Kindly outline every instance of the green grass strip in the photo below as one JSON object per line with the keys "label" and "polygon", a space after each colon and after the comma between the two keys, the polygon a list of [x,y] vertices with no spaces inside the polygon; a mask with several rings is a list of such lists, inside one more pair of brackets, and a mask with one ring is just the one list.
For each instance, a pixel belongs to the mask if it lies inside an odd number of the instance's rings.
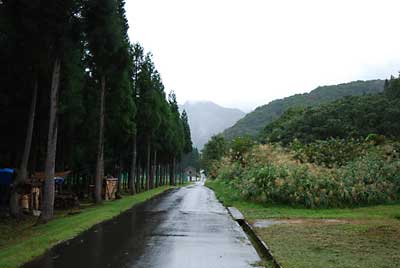
{"label": "green grass strip", "polygon": [[[170,186],[164,186],[132,196],[125,196],[121,199],[113,201],[104,202],[100,205],[98,205],[84,209],[81,213],[74,215],[56,217],[56,218],[47,224],[36,226],[28,226],[29,230],[20,233],[14,233],[12,238],[4,245],[0,247],[0,267],[5,268],[14,268],[18,267],[32,259],[43,254],[47,250],[59,243],[74,237],[93,226],[99,223],[112,218],[131,208],[134,205],[145,201],[171,188]],[[3,228],[0,232],[4,232]]]}

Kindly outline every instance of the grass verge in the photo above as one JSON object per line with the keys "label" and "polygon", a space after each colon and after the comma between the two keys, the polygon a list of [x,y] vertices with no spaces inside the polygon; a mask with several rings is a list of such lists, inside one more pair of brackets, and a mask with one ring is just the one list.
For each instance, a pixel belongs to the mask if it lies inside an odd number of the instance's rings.
{"label": "grass verge", "polygon": [[400,267],[400,220],[400,204],[385,205],[355,208],[335,209],[313,209],[295,208],[288,206],[265,205],[242,200],[238,192],[225,182],[218,181],[207,181],[207,185],[215,191],[217,198],[227,206],[233,206],[239,209],[251,224],[259,220],[277,220],[282,223],[263,228],[255,228],[258,234],[268,244],[279,263],[286,268],[331,268],[335,267],[348,268],[365,267],[388,268]]}
{"label": "grass verge", "polygon": [[34,226],[36,219],[32,217],[18,223],[11,220],[6,220],[0,221],[0,267],[5,268],[15,268],[20,266],[33,258],[42,254],[47,250],[58,243],[72,238],[96,224],[114,217],[130,208],[134,205],[145,201],[171,188],[170,186],[164,186],[132,196],[125,196],[121,199],[113,201],[104,202],[100,205],[92,206],[84,209],[79,214],[69,215],[66,213],[58,213],[54,220],[45,225]]}

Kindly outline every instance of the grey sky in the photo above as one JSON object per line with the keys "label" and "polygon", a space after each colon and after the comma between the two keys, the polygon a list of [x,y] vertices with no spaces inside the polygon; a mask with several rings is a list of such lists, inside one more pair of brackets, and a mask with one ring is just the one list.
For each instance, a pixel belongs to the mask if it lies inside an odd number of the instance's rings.
{"label": "grey sky", "polygon": [[190,100],[211,100],[224,106],[241,108],[245,111],[275,99],[298,93],[308,92],[319,85],[329,85],[361,79],[385,78],[400,71],[400,50],[399,19],[400,1],[396,0],[337,0],[333,1],[319,0],[195,0],[126,0],[127,15],[130,26],[129,34],[132,41],[139,41],[145,48],[153,53],[156,66],[160,72],[167,90],[175,89],[180,103]]}

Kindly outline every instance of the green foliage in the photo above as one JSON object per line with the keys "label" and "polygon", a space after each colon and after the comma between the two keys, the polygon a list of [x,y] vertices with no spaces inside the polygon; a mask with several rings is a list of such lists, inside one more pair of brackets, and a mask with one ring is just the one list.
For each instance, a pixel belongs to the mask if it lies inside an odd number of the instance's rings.
{"label": "green foliage", "polygon": [[[395,99],[399,99],[400,97],[400,79],[397,79],[392,76],[390,79],[391,80],[385,80],[384,91],[384,93],[389,97],[387,98]],[[400,75],[399,76],[400,78]]]}
{"label": "green foliage", "polygon": [[223,137],[222,135],[216,135],[211,138],[211,139],[204,147],[202,151],[202,165],[206,170],[210,171],[212,168],[214,163],[218,161],[224,156],[227,151],[228,147],[227,148],[228,145],[226,141]]}
{"label": "green foliage", "polygon": [[314,107],[319,105],[328,103],[347,96],[358,96],[366,94],[376,94],[383,91],[384,84],[384,80],[371,80],[369,81],[357,81],[344,84],[329,86],[322,86],[315,89],[309,93],[301,94],[297,94],[283,99],[275,100],[266,105],[260,106],[240,120],[232,127],[227,129],[223,133],[224,137],[229,140],[239,136],[249,135],[255,138],[265,126],[277,119],[286,111],[290,108],[302,108],[310,106]]}
{"label": "green foliage", "polygon": [[[217,178],[221,180],[230,180],[232,184],[244,198],[265,203],[275,203],[311,207],[337,207],[381,204],[400,199],[400,160],[396,144],[386,144],[379,147],[371,147],[358,157],[354,155],[333,170],[318,165],[307,163],[302,164],[294,160],[293,154],[280,147],[266,146],[254,147],[252,151],[246,155],[245,160],[248,166],[244,167],[238,161],[232,161],[226,158],[218,163]],[[317,162],[326,163],[323,161],[317,160]],[[323,160],[327,156],[322,155]]]}
{"label": "green foliage", "polygon": [[183,168],[190,167],[192,167],[196,169],[196,170],[200,170],[200,154],[197,148],[192,148],[192,151],[184,155],[182,159],[182,163],[181,164]]}
{"label": "green foliage", "polygon": [[119,60],[117,58],[119,49],[123,46],[123,25],[122,27],[118,11],[119,7],[116,1],[106,0],[90,0],[85,2],[83,13],[86,23],[86,32],[89,50],[92,58],[93,70],[99,77],[103,75],[112,75],[114,71],[117,67],[112,59]]}
{"label": "green foliage", "polygon": [[238,137],[234,139],[229,143],[230,149],[229,148],[230,157],[232,161],[238,161],[243,165],[245,165],[244,158],[245,154],[250,150],[255,143],[254,142],[250,136],[245,136],[243,137]]}
{"label": "green foliage", "polygon": [[181,119],[175,93],[174,91],[171,91],[168,97],[168,99],[171,115],[170,119],[170,123],[172,127],[171,139],[169,143],[171,147],[171,155],[177,158],[181,157],[186,145],[185,139],[184,126]]}
{"label": "green foliage", "polygon": [[170,165],[174,157],[178,160],[192,149],[187,115],[179,114],[175,96],[168,101],[160,73],[156,70],[150,53],[146,54],[144,48],[139,44],[131,44],[128,35],[128,25],[125,9],[125,0],[70,0],[59,2],[47,1],[3,1],[0,8],[0,109],[1,115],[0,126],[8,131],[2,131],[0,147],[0,166],[15,167],[19,165],[26,134],[26,127],[33,88],[37,81],[39,91],[29,167],[29,172],[43,171],[47,141],[49,94],[53,64],[56,56],[62,59],[61,65],[58,118],[58,136],[56,167],[57,171],[70,169],[78,173],[93,174],[97,149],[96,141],[99,137],[100,81],[105,77],[105,116],[104,151],[105,173],[116,175],[116,165],[127,171],[132,162],[134,140],[136,145],[137,163],[141,169],[146,168],[144,161],[148,142],[153,155],[157,156],[155,165]]}
{"label": "green foliage", "polygon": [[396,219],[399,214],[400,204],[398,203],[373,206],[368,206],[345,208],[313,208],[295,207],[290,205],[270,204],[266,204],[258,202],[254,202],[243,199],[237,189],[237,188],[231,186],[233,185],[232,181],[226,180],[206,180],[206,186],[214,190],[217,197],[226,206],[233,206],[239,209],[244,214],[245,218],[251,221],[262,219],[311,219],[338,219],[359,220],[363,219],[374,220],[387,220]]}
{"label": "green foliage", "polygon": [[330,138],[326,140],[318,140],[312,143],[307,144],[303,144],[296,140],[291,144],[291,147],[294,152],[294,158],[298,160],[302,163],[314,163],[318,165],[322,165],[329,168],[338,167],[342,166],[360,156],[364,153],[368,146],[368,144],[353,139],[347,140]]}
{"label": "green foliage", "polygon": [[192,146],[190,126],[189,125],[187,113],[184,109],[181,116],[181,120],[183,125],[184,138],[185,140],[184,149],[184,153],[190,153],[192,150]]}
{"label": "green foliage", "polygon": [[310,107],[303,109],[289,110],[280,118],[265,127],[260,135],[260,139],[264,142],[280,142],[286,145],[297,139],[304,143],[308,143],[318,140],[325,140],[331,138],[347,139],[352,138],[359,139],[363,139],[372,134],[382,135],[394,139],[400,136],[400,124],[398,118],[400,118],[400,99],[388,99],[384,94],[367,96],[347,97],[334,102],[316,107]]}
{"label": "green foliage", "polygon": [[[231,143],[231,145],[246,149],[237,158],[228,153],[220,160],[212,163],[213,176],[221,180],[229,180],[231,184],[244,198],[264,203],[275,203],[311,207],[337,207],[366,205],[387,203],[400,198],[400,175],[399,144],[391,141],[400,138],[400,102],[396,95],[400,88],[399,79],[393,78],[385,83],[385,93],[359,96],[349,96],[329,103],[316,106],[301,107],[289,106],[280,118],[266,126],[260,136],[264,143],[279,143],[287,147],[269,144],[256,146]],[[366,92],[370,89],[365,82],[358,82],[356,88],[357,93],[363,87]],[[337,89],[345,89],[352,84],[340,85]],[[325,91],[321,89],[311,93],[317,94]]]}
{"label": "green foliage", "polygon": [[143,63],[139,74],[137,83],[138,105],[138,124],[141,131],[141,135],[147,139],[152,139],[155,132],[161,122],[161,116],[159,112],[160,107],[159,98],[154,80],[154,75],[155,69],[151,54],[147,54]]}

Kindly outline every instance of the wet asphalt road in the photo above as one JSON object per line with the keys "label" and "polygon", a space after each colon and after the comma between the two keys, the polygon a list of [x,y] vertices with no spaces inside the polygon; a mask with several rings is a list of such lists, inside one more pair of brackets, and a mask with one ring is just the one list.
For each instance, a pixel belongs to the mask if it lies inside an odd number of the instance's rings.
{"label": "wet asphalt road", "polygon": [[41,257],[23,266],[29,268],[57,268],[66,267],[71,268],[88,267],[129,267],[196,268],[200,267],[209,268],[220,268],[227,267],[231,268],[254,267],[253,264],[260,260],[255,250],[238,224],[232,220],[224,207],[217,201],[213,192],[200,183],[187,187],[171,190],[143,204],[136,206],[112,220],[95,226],[81,235],[65,243],[58,245]]}

